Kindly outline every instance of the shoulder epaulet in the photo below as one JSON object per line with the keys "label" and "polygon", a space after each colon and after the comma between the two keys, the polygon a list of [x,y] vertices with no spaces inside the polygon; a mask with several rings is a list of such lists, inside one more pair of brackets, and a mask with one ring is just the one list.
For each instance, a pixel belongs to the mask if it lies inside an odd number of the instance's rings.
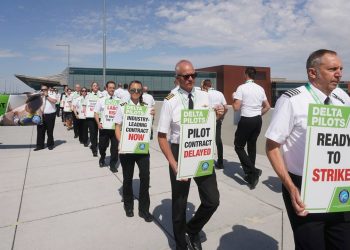
{"label": "shoulder epaulet", "polygon": [[302,92],[298,89],[293,89],[289,90],[283,93],[283,95],[288,96],[289,98],[297,95],[301,93]]}
{"label": "shoulder epaulet", "polygon": [[169,100],[175,96],[173,93],[169,93],[167,97],[164,98],[167,100]]}
{"label": "shoulder epaulet", "polygon": [[127,102],[123,102],[125,103],[121,103],[120,106],[123,106],[127,104]]}
{"label": "shoulder epaulet", "polygon": [[345,101],[338,96],[334,93],[332,93],[331,96],[337,99],[344,104],[345,104]]}

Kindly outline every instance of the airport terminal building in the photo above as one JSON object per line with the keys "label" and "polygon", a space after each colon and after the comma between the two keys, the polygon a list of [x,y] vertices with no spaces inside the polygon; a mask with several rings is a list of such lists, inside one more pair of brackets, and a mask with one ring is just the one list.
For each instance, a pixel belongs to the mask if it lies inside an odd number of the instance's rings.
{"label": "airport terminal building", "polygon": [[[174,71],[158,70],[119,69],[118,69],[106,69],[106,81],[112,80],[118,83],[129,83],[133,80],[138,80],[149,87],[149,93],[153,95],[156,100],[162,100],[174,87],[175,74]],[[62,86],[67,85],[74,90],[74,84],[78,84],[89,89],[92,82],[98,82],[103,89],[103,69],[101,68],[68,67],[61,74],[45,77],[37,77],[21,75],[14,75],[19,79],[26,84],[39,91],[41,83],[45,83],[51,86]],[[200,86],[201,81],[205,79],[210,79],[216,89],[222,92],[229,105],[232,101],[232,94],[237,88],[241,84],[245,82],[244,73],[246,66],[226,65],[215,66],[197,69],[198,75],[196,82],[196,86]],[[279,95],[288,90],[303,85],[308,81],[290,81],[284,78],[270,78],[270,67],[255,67],[257,71],[256,82],[264,88],[269,101],[273,107]],[[350,92],[350,82],[342,82],[339,86],[348,93]]]}

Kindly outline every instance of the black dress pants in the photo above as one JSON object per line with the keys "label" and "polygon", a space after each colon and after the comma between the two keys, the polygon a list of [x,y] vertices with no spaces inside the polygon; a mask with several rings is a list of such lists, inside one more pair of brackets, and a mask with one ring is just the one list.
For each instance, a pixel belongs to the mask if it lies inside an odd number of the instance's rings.
{"label": "black dress pants", "polygon": [[43,122],[41,125],[37,125],[37,136],[36,147],[39,148],[44,148],[45,138],[45,133],[47,133],[47,147],[54,146],[54,139],[53,134],[56,116],[56,112],[49,114],[43,114]]}
{"label": "black dress pants", "polygon": [[79,141],[82,143],[86,144],[88,141],[88,130],[87,123],[86,119],[79,119],[78,124],[79,122]]}
{"label": "black dress pants", "polygon": [[[187,201],[191,180],[186,181],[177,181],[176,176],[169,165],[169,169],[172,192],[172,219],[174,236],[177,250],[187,249],[187,244],[185,238],[185,232],[195,234],[199,233],[214,213],[219,205],[219,193],[217,185],[215,170],[212,175],[193,178],[198,187],[199,195],[201,203],[195,214],[187,224],[186,221],[186,217]],[[171,144],[171,149],[175,159],[178,159],[179,151],[179,144]]]}
{"label": "black dress pants", "polygon": [[60,105],[58,104],[56,104],[56,116],[59,117],[60,111]]}
{"label": "black dress pants", "polygon": [[139,211],[143,211],[148,212],[150,205],[149,187],[150,179],[150,154],[120,154],[120,161],[123,171],[123,191],[124,207],[127,209],[133,209],[134,205],[133,192],[132,184],[135,162],[139,168],[139,177],[140,181],[139,194]]}
{"label": "black dress pants", "polygon": [[74,137],[80,136],[79,135],[79,118],[78,120],[73,112],[73,121]]}
{"label": "black dress pants", "polygon": [[93,153],[97,153],[97,143],[98,127],[94,118],[86,118],[87,125],[89,132],[90,135],[91,149]]}
{"label": "black dress pants", "polygon": [[[349,212],[345,213],[340,212],[338,213],[317,213],[309,214],[305,217],[298,216],[295,212],[291,202],[290,195],[286,188],[282,185],[282,192],[283,198],[291,225],[293,231],[295,246],[295,250],[334,250],[332,249],[345,250],[350,249],[350,229]],[[294,184],[301,190],[302,177],[289,173],[290,176]]]}
{"label": "black dress pants", "polygon": [[217,149],[218,159],[217,163],[219,164],[223,164],[223,145],[221,137],[221,133],[222,119],[221,121],[220,119],[216,121],[216,145]]}
{"label": "black dress pants", "polygon": [[106,149],[107,149],[109,145],[109,141],[111,142],[110,151],[111,156],[110,161],[110,165],[114,165],[117,163],[118,159],[118,151],[117,153],[118,147],[118,142],[115,135],[115,130],[111,129],[101,129],[99,132],[99,151],[102,159],[103,158],[104,159],[106,155]]}
{"label": "black dress pants", "polygon": [[[234,142],[235,150],[238,156],[244,171],[248,175],[254,174],[256,171],[255,167],[256,153],[256,142],[261,130],[262,123],[262,119],[260,115],[253,117],[244,117],[242,116],[238,124],[237,129],[235,133],[235,137]],[[247,153],[245,149],[246,144],[247,146]]]}

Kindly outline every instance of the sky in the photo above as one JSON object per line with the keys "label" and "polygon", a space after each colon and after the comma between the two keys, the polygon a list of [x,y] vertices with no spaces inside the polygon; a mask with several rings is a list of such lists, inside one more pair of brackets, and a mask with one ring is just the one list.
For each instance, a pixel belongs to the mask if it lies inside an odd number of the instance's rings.
{"label": "sky", "polygon": [[[271,68],[271,77],[279,77],[291,80],[306,80],[305,61],[311,52],[321,48],[331,49],[337,51],[344,64],[343,80],[350,80],[350,4],[348,0],[233,0],[229,1],[219,0],[194,0],[190,1],[156,0],[142,1],[106,0],[107,34],[107,68],[142,69],[152,69],[173,70],[175,63],[181,59],[190,59],[196,68],[225,64],[234,65],[265,66]],[[70,44],[70,64],[74,67],[103,67],[103,42],[103,0],[0,0],[0,91],[18,92],[31,90],[26,85],[15,78],[14,73],[33,76],[47,76],[61,73],[67,65],[68,53],[67,47],[55,46],[59,44]]]}

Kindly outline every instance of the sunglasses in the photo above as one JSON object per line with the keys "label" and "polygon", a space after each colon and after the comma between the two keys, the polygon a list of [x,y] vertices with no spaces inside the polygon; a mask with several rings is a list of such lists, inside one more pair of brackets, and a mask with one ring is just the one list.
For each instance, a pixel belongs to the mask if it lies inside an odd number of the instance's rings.
{"label": "sunglasses", "polygon": [[177,74],[178,77],[182,77],[186,80],[187,80],[191,77],[193,79],[195,79],[197,76],[197,72],[196,72],[192,74],[180,75],[182,74]]}
{"label": "sunglasses", "polygon": [[47,91],[49,89],[41,89],[41,91]]}
{"label": "sunglasses", "polygon": [[141,88],[139,89],[133,88],[128,91],[131,91],[129,92],[133,94],[136,93],[140,93],[141,94],[143,92]]}
{"label": "sunglasses", "polygon": [[81,92],[87,92],[87,90],[81,90]]}

